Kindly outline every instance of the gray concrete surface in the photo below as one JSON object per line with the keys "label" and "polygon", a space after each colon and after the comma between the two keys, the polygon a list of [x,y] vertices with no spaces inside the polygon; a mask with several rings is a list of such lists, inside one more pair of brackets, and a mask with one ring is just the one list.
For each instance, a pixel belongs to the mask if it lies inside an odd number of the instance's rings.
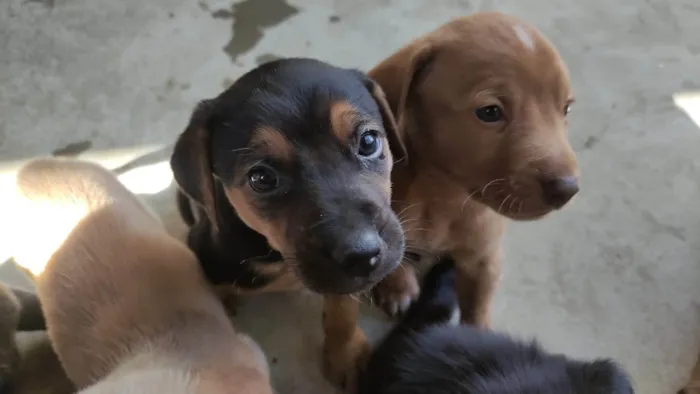
{"label": "gray concrete surface", "polygon": [[[523,337],[537,336],[548,348],[581,357],[609,356],[620,360],[633,376],[640,394],[672,394],[688,374],[700,346],[700,124],[700,96],[691,96],[700,89],[700,5],[696,0],[555,0],[343,0],[250,0],[233,4],[228,0],[5,0],[0,3],[0,154],[2,173],[0,191],[8,192],[16,166],[30,157],[52,153],[80,154],[114,168],[123,166],[124,179],[174,224],[172,188],[165,160],[169,145],[183,128],[195,101],[215,94],[245,70],[275,56],[310,56],[349,66],[368,68],[405,42],[453,17],[479,10],[498,10],[518,15],[536,24],[554,41],[570,66],[578,101],[571,116],[571,138],[578,153],[583,174],[583,191],[569,208],[540,222],[513,224],[507,236],[504,277],[495,305],[495,326]],[[317,369],[320,333],[317,297],[302,295],[274,295],[247,300],[240,310],[239,323],[256,337],[268,351],[281,393],[327,393]],[[363,324],[377,337],[388,326],[380,314],[369,308]],[[2,240],[8,240],[12,231],[11,205],[2,202],[4,222]],[[1,270],[5,280],[20,280],[7,265]],[[687,95],[674,101],[675,93]]]}

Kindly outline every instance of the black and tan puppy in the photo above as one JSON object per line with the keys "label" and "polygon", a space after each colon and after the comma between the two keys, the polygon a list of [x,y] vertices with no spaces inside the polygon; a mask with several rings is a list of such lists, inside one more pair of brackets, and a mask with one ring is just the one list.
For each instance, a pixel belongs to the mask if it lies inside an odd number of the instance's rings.
{"label": "black and tan puppy", "polygon": [[[103,394],[111,393],[228,394],[272,394],[268,368],[263,352],[251,338],[235,331],[223,307],[204,278],[195,255],[180,241],[169,235],[159,219],[109,171],[93,163],[56,159],[37,159],[25,165],[17,175],[18,209],[23,221],[16,230],[28,241],[17,245],[18,264],[40,271],[35,280],[50,340],[69,378],[82,393]],[[46,225],[35,226],[42,220]]]}
{"label": "black and tan puppy", "polygon": [[197,255],[209,280],[215,284],[232,284],[245,292],[274,286],[286,275],[294,274],[310,290],[327,295],[324,310],[324,358],[327,376],[339,385],[353,381],[357,363],[368,350],[364,335],[356,324],[358,304],[349,294],[366,291],[398,266],[404,249],[404,237],[398,221],[390,206],[390,175],[394,160],[400,160],[404,154],[389,107],[379,87],[362,72],[335,67],[312,59],[293,58],[267,63],[245,74],[218,97],[201,102],[176,144],[171,160],[174,176],[179,186],[178,204],[183,217],[191,227],[187,243]]}
{"label": "black and tan puppy", "polygon": [[402,321],[375,350],[360,384],[362,394],[612,394],[632,394],[634,390],[626,372],[611,360],[581,361],[546,352],[537,344],[517,341],[505,335],[467,325],[459,325],[459,306],[454,284],[456,271],[453,261],[444,261],[434,266],[425,277],[420,297],[410,308]]}

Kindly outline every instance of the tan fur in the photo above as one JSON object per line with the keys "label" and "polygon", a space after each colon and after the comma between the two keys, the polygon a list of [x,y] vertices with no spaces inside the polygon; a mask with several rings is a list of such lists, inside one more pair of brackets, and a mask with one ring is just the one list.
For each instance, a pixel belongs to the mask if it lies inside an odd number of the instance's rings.
{"label": "tan fur", "polygon": [[[565,110],[572,100],[567,69],[553,46],[533,27],[516,18],[497,13],[480,13],[451,21],[402,48],[370,71],[369,75],[383,87],[399,125],[399,133],[408,153],[408,162],[395,166],[392,174],[394,207],[404,226],[407,239],[407,250],[434,257],[448,254],[456,260],[459,268],[460,301],[463,321],[483,326],[489,325],[489,305],[500,274],[500,240],[504,230],[506,217],[519,220],[536,219],[554,210],[543,201],[539,177],[578,177],[576,158],[566,136],[567,123]],[[413,270],[397,270],[378,286],[376,294],[387,311],[404,309],[419,291]],[[474,110],[488,105],[498,105],[504,109],[505,120],[491,123],[482,122],[475,115]]]}
{"label": "tan fur", "polygon": [[211,393],[272,393],[265,356],[251,339],[235,332],[223,308],[202,276],[196,258],[188,248],[167,233],[158,219],[106,169],[90,163],[55,159],[38,159],[21,168],[17,180],[23,217],[27,223],[56,223],[49,231],[36,231],[31,238],[38,254],[20,250],[18,254],[35,258],[47,258],[46,262],[28,260],[35,267],[44,266],[36,281],[51,341],[66,372],[78,388],[90,393],[128,392]]}
{"label": "tan fur", "polygon": [[291,252],[285,232],[286,224],[285,220],[281,218],[276,221],[269,221],[260,216],[255,208],[242,188],[226,188],[225,193],[231,203],[237,207],[237,212],[242,221],[249,227],[259,233],[263,234],[272,248],[283,254]]}
{"label": "tan fur", "polygon": [[290,160],[294,148],[289,141],[286,140],[282,133],[270,127],[261,127],[253,133],[252,141],[252,145],[258,145],[269,154],[281,160]]}
{"label": "tan fur", "polygon": [[343,101],[333,102],[330,108],[330,118],[332,130],[339,140],[345,142],[354,134],[354,121],[357,117],[357,111],[353,105]]}
{"label": "tan fur", "polygon": [[359,302],[355,297],[345,296],[325,295],[324,299],[322,320],[323,328],[325,334],[323,347],[324,375],[332,382],[341,388],[347,393],[356,393],[358,374],[365,365],[369,357],[370,347],[363,331],[357,324],[359,317]]}

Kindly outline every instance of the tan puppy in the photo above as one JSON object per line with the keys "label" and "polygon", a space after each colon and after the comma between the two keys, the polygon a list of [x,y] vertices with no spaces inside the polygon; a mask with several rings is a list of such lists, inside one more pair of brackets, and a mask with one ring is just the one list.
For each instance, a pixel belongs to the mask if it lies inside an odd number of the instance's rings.
{"label": "tan puppy", "polygon": [[691,373],[691,376],[684,388],[679,391],[678,394],[700,394],[700,357],[699,357]]}
{"label": "tan puppy", "polygon": [[263,394],[272,393],[265,357],[253,340],[235,332],[222,306],[205,281],[196,259],[186,246],[167,234],[160,221],[106,169],[94,164],[56,159],[38,159],[20,169],[17,180],[21,214],[27,226],[19,229],[22,239],[32,240],[16,254],[19,264],[31,268],[34,273],[50,339],[67,374],[77,387],[91,393],[222,393]]}
{"label": "tan puppy", "polygon": [[[535,28],[516,18],[498,13],[481,13],[453,20],[404,47],[368,73],[384,90],[399,124],[400,137],[408,153],[406,161],[395,165],[392,173],[394,209],[399,215],[406,233],[408,259],[412,259],[412,252],[422,257],[455,259],[459,271],[457,280],[463,321],[481,326],[489,325],[489,307],[501,270],[500,240],[505,226],[505,218],[520,220],[536,219],[564,206],[578,191],[578,171],[576,158],[567,139],[567,114],[573,99],[567,70],[557,51]],[[391,314],[405,310],[420,291],[411,264],[405,264],[378,285],[375,293],[384,309]]]}

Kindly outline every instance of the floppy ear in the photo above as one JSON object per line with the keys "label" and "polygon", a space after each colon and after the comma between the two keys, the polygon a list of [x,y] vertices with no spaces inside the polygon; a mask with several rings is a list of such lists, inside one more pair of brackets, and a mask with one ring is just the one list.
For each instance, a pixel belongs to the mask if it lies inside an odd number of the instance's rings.
{"label": "floppy ear", "polygon": [[191,116],[187,127],[177,140],[170,161],[170,165],[176,182],[181,191],[203,208],[207,216],[216,228],[215,203],[215,198],[213,180],[213,173],[210,160],[210,136],[206,124],[214,100],[203,100],[195,108]]}
{"label": "floppy ear", "polygon": [[364,76],[365,81],[365,85],[373,97],[379,108],[382,118],[383,125],[387,135],[394,162],[404,162],[408,160],[406,147],[403,141],[402,134],[402,130],[399,129],[384,92],[378,84],[367,76]]}
{"label": "floppy ear", "polygon": [[406,110],[409,103],[409,99],[415,88],[424,78],[435,57],[436,50],[435,45],[423,40],[413,42],[402,48],[370,70],[368,74],[385,92],[389,106],[395,118],[399,129],[405,134],[407,125]]}

